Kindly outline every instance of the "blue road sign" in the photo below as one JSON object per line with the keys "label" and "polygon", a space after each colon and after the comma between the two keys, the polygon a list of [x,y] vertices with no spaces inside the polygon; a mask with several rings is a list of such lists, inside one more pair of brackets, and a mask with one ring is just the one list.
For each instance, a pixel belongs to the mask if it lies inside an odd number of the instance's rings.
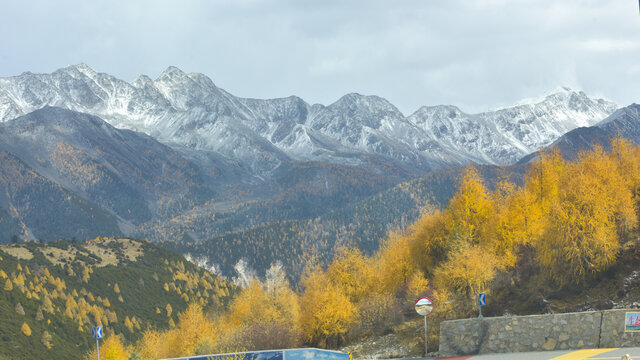
{"label": "blue road sign", "polygon": [[99,339],[103,338],[103,328],[99,326],[97,327],[93,327],[92,330],[92,337],[95,339]]}
{"label": "blue road sign", "polygon": [[486,304],[486,294],[484,293],[479,293],[477,296],[477,305],[480,306],[485,306]]}

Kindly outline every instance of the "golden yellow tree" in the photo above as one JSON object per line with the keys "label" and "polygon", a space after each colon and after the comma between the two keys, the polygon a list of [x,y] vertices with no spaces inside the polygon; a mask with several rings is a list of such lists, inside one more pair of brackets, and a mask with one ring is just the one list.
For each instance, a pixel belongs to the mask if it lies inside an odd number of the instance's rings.
{"label": "golden yellow tree", "polygon": [[496,189],[492,194],[494,206],[495,236],[495,242],[491,252],[499,256],[501,262],[507,266],[514,266],[517,259],[516,253],[519,246],[527,245],[531,243],[532,239],[532,235],[528,228],[529,214],[527,210],[528,206],[524,189],[517,188],[515,184],[504,181],[497,184]]}
{"label": "golden yellow tree", "polygon": [[415,223],[410,226],[408,230],[408,242],[406,244],[399,244],[399,246],[407,246],[411,257],[411,262],[426,274],[432,276],[437,266],[444,261],[453,244],[450,240],[444,212],[437,210],[432,213],[426,213]]}
{"label": "golden yellow tree", "polygon": [[374,276],[374,270],[368,259],[358,249],[346,247],[342,247],[337,250],[333,261],[327,269],[327,275],[332,283],[341,288],[344,293],[353,303],[357,303],[372,291]]}
{"label": "golden yellow tree", "polygon": [[493,211],[493,206],[487,190],[477,170],[472,167],[467,167],[462,176],[462,180],[457,192],[450,201],[446,213],[446,222],[451,241],[477,244],[490,242],[491,229],[487,228],[491,225],[489,219]]}
{"label": "golden yellow tree", "polygon": [[307,275],[303,282],[305,291],[301,298],[301,325],[307,340],[312,344],[319,344],[325,342],[336,345],[343,341],[344,336],[349,329],[355,322],[357,318],[356,308],[349,300],[349,298],[336,286],[335,286],[321,270],[317,268]]}
{"label": "golden yellow tree", "polygon": [[473,298],[476,294],[487,290],[497,271],[501,269],[501,263],[494,254],[488,252],[479,245],[467,244],[460,245],[462,246],[451,253],[449,259],[436,270],[434,277],[434,282],[437,288],[445,290],[462,296],[468,299]]}
{"label": "golden yellow tree", "polygon": [[216,332],[212,322],[206,319],[201,306],[197,304],[190,304],[186,311],[179,315],[179,321],[177,326],[163,333],[151,331],[147,331],[144,335],[139,348],[143,359],[150,358],[186,356],[194,354],[199,343],[206,340],[211,343],[214,341]]}
{"label": "golden yellow tree", "polygon": [[29,326],[26,322],[24,322],[21,327],[21,330],[23,334],[27,336],[31,336],[32,332]]}
{"label": "golden yellow tree", "polygon": [[547,216],[552,206],[555,206],[558,200],[560,183],[560,179],[563,175],[565,167],[565,161],[560,155],[557,150],[542,152],[539,159],[530,166],[525,177],[525,181],[524,192],[522,197],[525,219],[525,233],[527,238],[527,242],[531,243],[538,240],[543,234],[545,230]]}
{"label": "golden yellow tree", "polygon": [[[126,346],[122,342],[120,336],[116,335],[112,335],[107,337],[101,342],[100,347],[100,359],[109,360],[128,360],[131,355],[131,350]],[[95,349],[88,352],[85,356],[85,360],[91,360],[96,359],[97,355]]]}
{"label": "golden yellow tree", "polygon": [[580,154],[579,161],[568,164],[560,182],[559,200],[551,207],[547,219],[548,225],[542,239],[535,244],[539,262],[550,276],[562,284],[584,281],[588,277],[607,268],[614,262],[620,249],[619,228],[634,227],[637,221],[633,204],[633,197],[624,180],[618,175],[615,163],[605,155],[601,148],[597,148],[593,151]]}
{"label": "golden yellow tree", "polygon": [[402,234],[390,233],[388,239],[384,241],[376,255],[374,260],[378,268],[375,275],[375,283],[378,292],[385,292],[394,293],[409,280],[410,275],[415,271],[415,267],[412,261],[411,248],[410,249],[408,238]]}

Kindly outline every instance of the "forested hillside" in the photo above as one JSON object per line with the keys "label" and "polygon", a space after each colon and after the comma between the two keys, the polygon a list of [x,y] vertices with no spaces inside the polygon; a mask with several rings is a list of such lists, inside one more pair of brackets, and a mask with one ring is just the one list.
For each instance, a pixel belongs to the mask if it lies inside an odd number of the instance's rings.
{"label": "forested hillside", "polygon": [[0,358],[5,356],[9,359],[36,358],[77,359],[96,344],[91,337],[91,326],[104,326],[106,336],[119,335],[128,341],[140,339],[144,330],[150,327],[161,329],[173,327],[178,320],[177,315],[185,310],[190,302],[210,311],[215,311],[225,306],[236,291],[235,286],[190,263],[180,256],[144,241],[121,238],[97,238],[82,242],[56,240],[45,244],[33,242],[0,246],[0,317],[2,321],[0,328]]}
{"label": "forested hillside", "polygon": [[[303,269],[306,259],[314,257],[325,262],[331,261],[335,249],[344,246],[357,247],[370,255],[379,248],[381,239],[385,238],[388,232],[406,227],[417,220],[424,213],[443,208],[456,191],[463,168],[453,168],[444,170],[437,170],[413,180],[402,183],[363,200],[333,205],[338,208],[313,217],[265,221],[284,207],[272,202],[257,203],[252,208],[252,214],[264,213],[263,223],[243,229],[228,232],[198,241],[183,237],[178,237],[181,241],[170,240],[161,242],[164,247],[199,257],[204,256],[217,265],[223,274],[231,276],[238,260],[244,258],[248,265],[262,274],[275,259],[281,261],[291,278],[297,282]],[[526,165],[502,167],[484,165],[476,167],[487,181],[487,185],[491,188],[499,181],[510,180],[517,184],[521,184]],[[249,215],[248,211],[239,211],[233,216]],[[344,192],[340,191],[336,195],[336,202]],[[327,204],[319,204],[317,208],[324,208]],[[292,210],[299,209],[289,202]],[[345,191],[351,187],[344,185]],[[298,210],[298,215],[305,212]],[[175,222],[167,225],[174,226]]]}

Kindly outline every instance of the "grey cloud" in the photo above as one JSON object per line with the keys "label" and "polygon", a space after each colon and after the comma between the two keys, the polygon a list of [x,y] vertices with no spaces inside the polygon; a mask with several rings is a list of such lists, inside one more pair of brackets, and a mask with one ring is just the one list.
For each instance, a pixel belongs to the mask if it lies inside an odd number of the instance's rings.
{"label": "grey cloud", "polygon": [[561,84],[580,88],[591,94],[604,95],[622,105],[640,101],[639,35],[640,21],[637,2],[625,0],[461,0],[439,1],[412,0],[393,2],[378,0],[338,1],[287,0],[193,1],[24,1],[9,0],[0,4],[0,39],[4,47],[0,57],[0,76],[16,75],[24,71],[49,72],[65,65],[86,62],[97,70],[110,73],[130,81],[143,73],[154,77],[171,64],[186,70],[205,73],[218,85],[239,96],[266,98],[297,94],[309,102],[330,103],[349,91],[380,95],[390,100],[406,113],[411,113],[422,105],[457,104],[467,111],[479,111],[512,103],[521,98],[536,96]]}

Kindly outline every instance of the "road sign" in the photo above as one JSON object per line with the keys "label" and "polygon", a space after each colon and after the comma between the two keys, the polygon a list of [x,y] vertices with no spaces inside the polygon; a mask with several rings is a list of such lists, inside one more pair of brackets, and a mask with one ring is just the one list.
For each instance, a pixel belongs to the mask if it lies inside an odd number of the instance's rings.
{"label": "road sign", "polygon": [[428,298],[424,297],[425,298],[420,298],[415,304],[415,309],[417,313],[423,316],[427,316],[431,313],[433,309],[433,305],[432,301]]}
{"label": "road sign", "polygon": [[99,339],[103,338],[103,328],[100,326],[96,327],[93,327],[92,330],[92,337],[95,339]]}
{"label": "road sign", "polygon": [[433,308],[433,302],[428,298],[424,297],[417,300],[415,304],[415,309],[418,314],[424,316],[425,330],[425,358],[428,354],[427,337],[427,316],[432,312]]}
{"label": "road sign", "polygon": [[477,296],[477,305],[480,306],[485,306],[486,304],[486,294],[484,293],[479,293]]}

